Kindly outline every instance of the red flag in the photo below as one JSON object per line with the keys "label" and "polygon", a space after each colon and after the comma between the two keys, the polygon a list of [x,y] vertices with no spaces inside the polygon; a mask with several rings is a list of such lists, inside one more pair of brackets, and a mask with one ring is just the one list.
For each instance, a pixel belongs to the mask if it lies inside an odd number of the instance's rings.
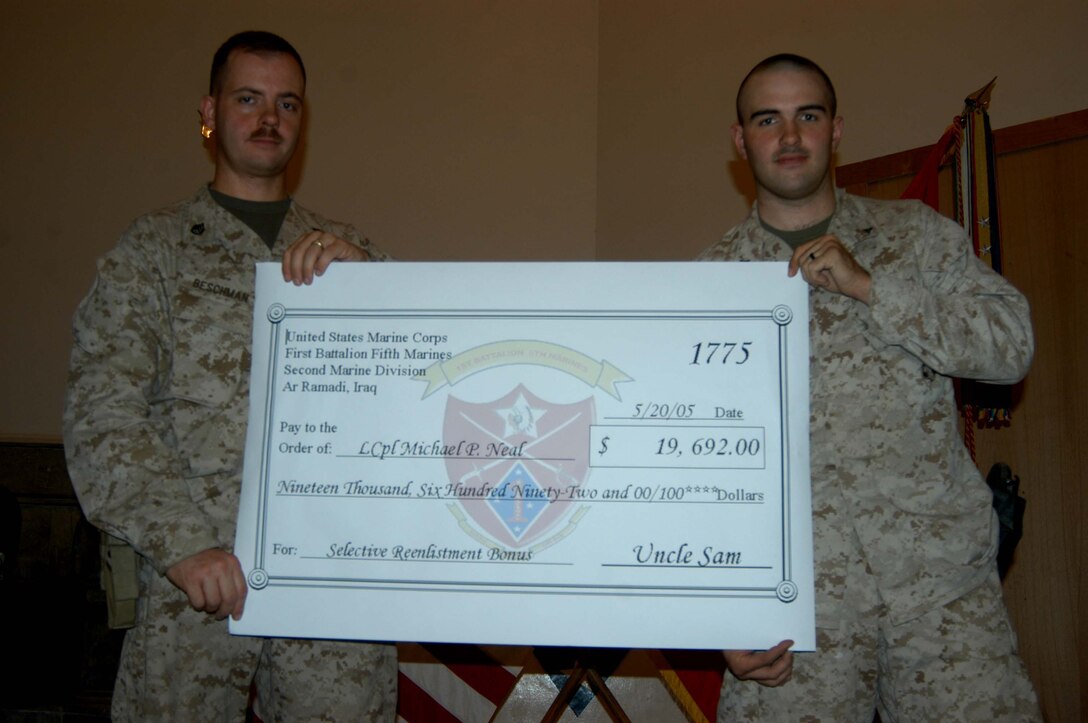
{"label": "red flag", "polygon": [[[399,661],[398,684],[398,718],[408,723],[488,721],[501,706],[515,686],[522,666],[520,662],[501,661],[486,648],[474,645],[422,644],[400,644],[398,648]],[[517,649],[504,649],[508,653]]]}
{"label": "red flag", "polygon": [[681,650],[662,650],[659,665],[662,680],[679,706],[693,723],[712,723],[716,721],[718,704],[725,670],[725,661],[722,651]]}
{"label": "red flag", "polygon": [[904,199],[915,199],[920,200],[935,210],[939,211],[939,191],[938,176],[940,167],[960,144],[962,131],[958,117],[944,133],[939,141],[933,146],[920,169],[907,188],[900,196]]}

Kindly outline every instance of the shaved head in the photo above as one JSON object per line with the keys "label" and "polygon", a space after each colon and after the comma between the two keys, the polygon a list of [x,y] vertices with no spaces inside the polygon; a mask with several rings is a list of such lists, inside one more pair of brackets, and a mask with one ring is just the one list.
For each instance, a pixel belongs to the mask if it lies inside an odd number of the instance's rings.
{"label": "shaved head", "polygon": [[827,108],[832,117],[837,116],[837,99],[833,85],[829,77],[821,67],[809,59],[795,54],[784,53],[771,56],[765,59],[752,68],[741,83],[736,96],[736,109],[738,122],[743,124],[745,120],[742,109],[742,97],[750,79],[755,75],[766,70],[785,68],[791,68],[797,70],[810,71],[818,76],[825,88],[827,96]]}

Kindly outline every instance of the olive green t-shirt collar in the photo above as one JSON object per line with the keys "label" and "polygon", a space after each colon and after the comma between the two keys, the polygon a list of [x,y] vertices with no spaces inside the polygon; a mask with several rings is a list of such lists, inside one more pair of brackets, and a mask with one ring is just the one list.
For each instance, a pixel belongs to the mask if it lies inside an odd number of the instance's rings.
{"label": "olive green t-shirt collar", "polygon": [[808,227],[796,230],[783,230],[772,227],[761,219],[758,221],[764,230],[781,239],[794,249],[807,242],[826,234],[830,226],[834,213],[826,218]]}
{"label": "olive green t-shirt collar", "polygon": [[281,226],[292,203],[292,198],[274,201],[254,201],[242,199],[218,192],[209,186],[208,190],[214,201],[248,226],[272,249],[278,237]]}

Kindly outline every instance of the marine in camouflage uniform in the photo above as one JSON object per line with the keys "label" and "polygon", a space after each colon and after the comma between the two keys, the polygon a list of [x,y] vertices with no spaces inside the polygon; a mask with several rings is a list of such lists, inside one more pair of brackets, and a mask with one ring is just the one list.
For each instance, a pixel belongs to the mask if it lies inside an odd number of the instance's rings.
{"label": "marine in camouflage uniform", "polygon": [[[201,103],[206,129],[214,126],[218,153],[213,189],[236,201],[271,202],[284,214],[281,226],[262,237],[202,189],[189,200],[138,219],[99,264],[95,284],[76,312],[64,430],[70,476],[87,517],[100,528],[129,542],[138,554],[139,597],[136,626],[127,633],[113,699],[114,720],[244,720],[251,683],[256,684],[264,720],[392,720],[395,714],[396,653],[392,645],[230,636],[224,617],[243,615],[245,585],[237,559],[232,554],[239,500],[248,397],[255,262],[283,260],[287,277],[305,284],[335,259],[384,260],[353,228],[327,220],[287,200],[283,174],[298,139],[305,74],[296,52],[279,37],[264,33],[242,33],[225,43],[213,62],[211,94]],[[227,564],[194,571],[193,562],[209,559]]]}
{"label": "marine in camouflage uniform", "polygon": [[[996,528],[990,492],[959,438],[952,376],[998,381],[1019,379],[1030,361],[1033,345],[1027,301],[1017,290],[974,258],[961,227],[917,202],[872,201],[839,192],[830,230],[873,276],[871,305],[814,288],[810,293],[810,433],[819,654],[795,659],[793,680],[777,690],[736,682],[723,700],[721,720],[753,720],[759,709],[746,707],[746,692],[758,697],[790,697],[801,713],[813,712],[821,698],[836,704],[827,720],[871,720],[880,635],[921,641],[933,660],[954,655],[968,665],[1008,661],[1011,679],[998,675],[977,681],[991,700],[1006,701],[1024,678],[995,574]],[[704,260],[785,261],[793,254],[786,242],[762,228],[755,208],[751,217],[702,254]],[[931,622],[928,615],[955,600],[961,622],[953,626]],[[860,702],[841,687],[857,685],[856,665],[865,683]],[[961,702],[968,695],[962,683],[951,681],[946,694]],[[941,694],[939,678],[925,678],[923,697]],[[909,677],[895,682],[893,700],[916,683]],[[883,657],[902,655],[890,644]],[[856,715],[846,713],[851,705],[860,705]],[[828,645],[846,649],[829,654]]]}
{"label": "marine in camouflage uniform", "polygon": [[[960,439],[952,377],[1011,383],[1025,375],[1034,350],[1028,303],[1018,291],[976,258],[961,227],[917,202],[866,200],[820,185],[833,211],[827,228],[793,247],[761,219],[759,201],[747,220],[702,254],[704,260],[790,261],[810,284],[810,428],[817,632],[817,652],[792,655],[792,673],[763,683],[727,677],[719,710],[719,721],[872,721],[875,708],[884,722],[937,720],[1039,720],[1037,701],[1016,647],[996,572],[997,526],[989,490]],[[824,137],[809,129],[823,117],[813,101],[814,75],[789,63],[768,66],[751,118],[742,117],[742,148],[758,180],[782,196],[756,196],[774,202],[790,191],[791,171],[821,153],[808,145]],[[868,271],[867,301],[851,297],[817,274],[825,252]]]}
{"label": "marine in camouflage uniform", "polygon": [[245,224],[214,202],[205,187],[189,200],[138,219],[99,264],[95,284],[76,312],[64,435],[71,476],[85,513],[96,526],[128,541],[140,554],[138,624],[127,634],[115,698],[115,718],[127,720],[204,719],[199,711],[228,710],[228,720],[242,720],[251,679],[260,662],[262,709],[271,721],[311,719],[310,708],[340,698],[331,708],[339,721],[393,716],[394,704],[395,649],[387,645],[278,640],[230,636],[225,621],[191,609],[185,595],[162,576],[174,563],[208,548],[233,549],[247,416],[255,263],[277,260],[292,240],[317,227],[360,245],[379,261],[386,258],[350,227],[333,223],[293,203],[272,250]]}

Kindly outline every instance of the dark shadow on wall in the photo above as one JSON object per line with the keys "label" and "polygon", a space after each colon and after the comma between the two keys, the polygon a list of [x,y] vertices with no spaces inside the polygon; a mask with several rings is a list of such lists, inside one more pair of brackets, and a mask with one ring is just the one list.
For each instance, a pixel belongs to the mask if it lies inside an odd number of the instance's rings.
{"label": "dark shadow on wall", "polygon": [[68,477],[61,444],[0,442],[0,500],[3,504],[3,557],[0,602],[0,721],[60,720],[106,721],[124,632],[107,628],[106,598],[99,577],[99,533],[82,514]]}

